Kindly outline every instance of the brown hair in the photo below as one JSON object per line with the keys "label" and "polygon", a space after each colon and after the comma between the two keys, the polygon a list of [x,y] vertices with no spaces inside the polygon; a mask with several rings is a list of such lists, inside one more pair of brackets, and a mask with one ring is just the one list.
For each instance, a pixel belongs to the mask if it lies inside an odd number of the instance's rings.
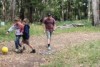
{"label": "brown hair", "polygon": [[20,18],[17,17],[13,20],[16,21],[20,21]]}
{"label": "brown hair", "polygon": [[23,21],[23,22],[28,23],[29,23],[29,21],[26,17]]}

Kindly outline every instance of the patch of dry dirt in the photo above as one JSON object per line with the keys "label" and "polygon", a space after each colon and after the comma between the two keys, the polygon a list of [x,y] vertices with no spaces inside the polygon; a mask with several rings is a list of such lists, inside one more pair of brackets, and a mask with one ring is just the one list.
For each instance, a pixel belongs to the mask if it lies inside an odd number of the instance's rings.
{"label": "patch of dry dirt", "polygon": [[[43,55],[39,53],[47,50],[46,47],[46,36],[32,36],[30,39],[30,44],[35,48],[37,53],[35,54],[30,54],[29,52],[31,51],[27,45],[26,46],[26,51],[25,49],[24,53],[20,54],[15,54],[17,53],[13,52],[14,48],[14,42],[12,41],[8,42],[4,42],[0,43],[0,50],[1,48],[1,47],[5,45],[6,46],[9,48],[9,53],[6,55],[2,55],[1,51],[0,54],[0,67],[40,67],[41,64],[46,63],[48,62],[46,61],[45,56],[46,56],[48,55]],[[52,38],[52,47],[54,51],[58,52],[59,50],[64,49],[70,46],[73,46],[75,44],[88,41],[95,40],[99,40],[100,38],[100,33],[81,33],[77,32],[79,33],[67,33],[56,35],[54,34]]]}

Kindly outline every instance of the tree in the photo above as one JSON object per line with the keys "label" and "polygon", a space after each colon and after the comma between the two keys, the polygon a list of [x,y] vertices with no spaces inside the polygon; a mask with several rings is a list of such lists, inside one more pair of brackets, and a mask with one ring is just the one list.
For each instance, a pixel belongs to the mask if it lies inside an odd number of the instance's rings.
{"label": "tree", "polygon": [[6,17],[6,0],[1,0],[2,6],[2,11],[3,17],[3,21],[5,21]]}
{"label": "tree", "polygon": [[91,0],[88,0],[88,20],[90,20],[91,16]]}
{"label": "tree", "polygon": [[93,26],[96,26],[100,25],[99,12],[99,0],[92,0],[92,4],[93,16]]}
{"label": "tree", "polygon": [[89,6],[87,8],[87,4],[89,5],[91,4],[86,2],[90,0],[1,0],[0,3],[2,3],[2,8],[0,8],[1,11],[2,9],[2,14],[0,10],[0,14],[4,15],[2,16],[4,19],[5,21],[5,18],[10,18],[12,20],[15,16],[19,16],[23,21],[23,18],[27,17],[30,21],[31,22],[35,21],[39,21],[39,19],[43,18],[48,12],[52,13],[54,17],[58,20],[72,20],[79,19],[77,20],[86,19],[88,16],[88,12],[92,12],[87,10]]}
{"label": "tree", "polygon": [[12,21],[15,17],[15,13],[16,5],[16,0],[11,0],[10,3],[10,11],[11,19]]}

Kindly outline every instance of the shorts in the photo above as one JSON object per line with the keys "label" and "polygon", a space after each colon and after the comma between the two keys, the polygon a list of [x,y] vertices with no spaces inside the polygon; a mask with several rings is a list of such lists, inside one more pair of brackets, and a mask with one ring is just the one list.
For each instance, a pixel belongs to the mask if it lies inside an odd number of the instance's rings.
{"label": "shorts", "polygon": [[27,37],[23,35],[22,38],[22,42],[25,44],[29,45],[29,37]]}
{"label": "shorts", "polygon": [[28,39],[24,39],[21,41],[25,44],[29,45],[29,40]]}
{"label": "shorts", "polygon": [[46,31],[47,39],[51,39],[51,38],[53,31]]}

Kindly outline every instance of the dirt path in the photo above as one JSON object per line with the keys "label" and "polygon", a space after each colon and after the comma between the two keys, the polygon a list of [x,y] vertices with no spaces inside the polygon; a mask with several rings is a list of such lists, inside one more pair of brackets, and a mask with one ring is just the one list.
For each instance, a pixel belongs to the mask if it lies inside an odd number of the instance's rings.
{"label": "dirt path", "polygon": [[[9,42],[6,42],[0,43],[0,47],[4,46],[4,45],[8,47],[9,49],[9,53],[6,55],[2,55],[2,53],[0,53],[0,67],[39,67],[39,65],[48,62],[46,61],[44,56],[48,56],[44,54],[43,55],[39,53],[46,51],[47,50],[46,47],[46,37],[44,36],[33,36],[30,38],[30,42],[34,47],[35,49],[36,47],[37,53],[35,54],[31,54],[28,52],[32,51],[26,46],[26,50],[25,52],[21,54],[17,54],[13,52],[14,48],[14,43],[13,41]],[[52,42],[52,46],[53,50],[57,52],[58,51],[62,49],[67,48],[69,46],[73,46],[75,44],[88,41],[95,40],[99,40],[100,38],[100,33],[63,33],[65,34],[53,35],[55,37],[51,38],[53,39]]]}

